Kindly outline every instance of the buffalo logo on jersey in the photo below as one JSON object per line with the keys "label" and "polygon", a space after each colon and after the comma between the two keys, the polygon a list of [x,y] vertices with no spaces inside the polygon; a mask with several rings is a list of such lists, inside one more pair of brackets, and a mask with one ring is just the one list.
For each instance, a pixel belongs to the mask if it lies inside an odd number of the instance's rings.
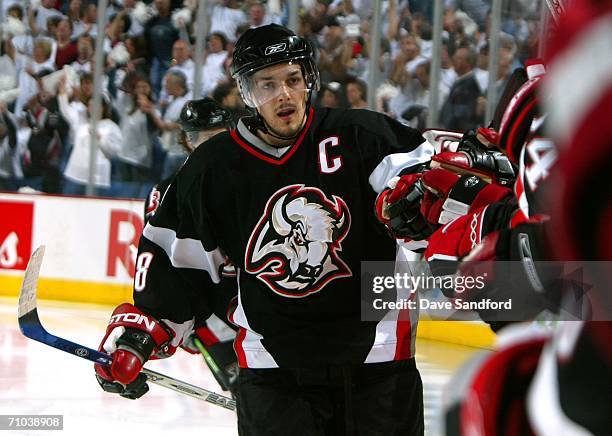
{"label": "buffalo logo on jersey", "polygon": [[246,271],[255,275],[277,294],[287,297],[300,298],[319,291],[334,279],[352,276],[352,272],[339,256],[342,249],[341,243],[348,233],[351,223],[350,213],[345,201],[334,195],[331,200],[319,189],[302,185],[291,185],[276,191],[268,201],[264,212],[250,237],[245,259]]}

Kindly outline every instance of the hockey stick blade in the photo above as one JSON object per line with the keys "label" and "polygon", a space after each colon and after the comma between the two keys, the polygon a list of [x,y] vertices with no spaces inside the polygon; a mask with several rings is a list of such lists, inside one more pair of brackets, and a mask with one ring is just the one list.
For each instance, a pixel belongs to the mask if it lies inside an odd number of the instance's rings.
{"label": "hockey stick blade", "polygon": [[[38,316],[36,299],[38,279],[45,249],[44,245],[40,246],[33,253],[26,269],[19,299],[18,314],[19,327],[24,336],[52,347],[105,366],[110,366],[112,362],[112,357],[106,354],[51,334],[45,330]],[[230,410],[235,410],[236,406],[235,400],[159,373],[143,368],[142,372],[146,375],[148,381],[183,394],[217,405]]]}

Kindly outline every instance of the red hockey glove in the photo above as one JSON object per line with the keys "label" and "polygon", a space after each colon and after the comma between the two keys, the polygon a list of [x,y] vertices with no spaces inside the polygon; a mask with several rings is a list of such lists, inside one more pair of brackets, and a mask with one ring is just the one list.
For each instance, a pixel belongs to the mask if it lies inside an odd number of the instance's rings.
{"label": "red hockey glove", "polygon": [[112,314],[104,337],[98,350],[108,352],[113,358],[113,362],[110,367],[94,364],[96,377],[101,387],[108,392],[117,393],[126,398],[135,399],[140,397],[148,391],[145,375],[140,373],[145,362],[149,359],[151,355],[159,351],[168,353],[173,335],[169,330],[158,321],[127,302],[117,307]]}
{"label": "red hockey glove", "polygon": [[421,173],[415,173],[402,176],[398,179],[394,187],[386,190],[381,193],[378,198],[375,205],[376,215],[381,222],[386,225],[393,237],[400,239],[421,240],[426,239],[433,231],[435,228],[428,223],[420,212],[420,203],[423,198],[424,191],[420,181]]}
{"label": "red hockey glove", "polygon": [[446,224],[455,219],[466,214],[471,210],[474,210],[512,195],[512,191],[508,188],[486,183],[477,176],[465,174],[461,176],[451,171],[440,168],[434,168],[424,173],[420,181],[425,189],[424,197],[421,203],[421,212],[431,224]]}
{"label": "red hockey glove", "polygon": [[424,254],[426,262],[434,263],[439,260],[446,261],[458,261],[465,256],[481,242],[483,237],[482,230],[483,221],[486,213],[486,207],[460,217],[452,221],[439,229],[430,236],[428,246]]}

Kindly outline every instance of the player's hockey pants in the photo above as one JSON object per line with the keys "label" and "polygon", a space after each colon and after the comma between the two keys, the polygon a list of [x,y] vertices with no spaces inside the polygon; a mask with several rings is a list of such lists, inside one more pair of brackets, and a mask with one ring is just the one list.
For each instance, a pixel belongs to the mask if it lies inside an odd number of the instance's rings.
{"label": "player's hockey pants", "polygon": [[338,367],[284,369],[240,369],[238,391],[238,426],[240,436],[315,436],[330,435],[391,436],[395,435],[410,436],[422,435],[424,431],[422,382],[414,360],[409,360]]}

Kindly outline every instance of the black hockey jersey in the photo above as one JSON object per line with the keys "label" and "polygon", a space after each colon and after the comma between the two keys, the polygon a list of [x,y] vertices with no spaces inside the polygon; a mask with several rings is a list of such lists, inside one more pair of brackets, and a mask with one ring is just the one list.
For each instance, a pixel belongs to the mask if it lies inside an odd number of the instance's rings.
{"label": "black hockey jersey", "polygon": [[396,245],[376,219],[373,210],[376,196],[400,170],[429,160],[434,150],[417,131],[376,112],[361,110],[310,109],[305,127],[293,145],[280,150],[266,145],[248,130],[242,120],[236,130],[219,134],[194,151],[161,199],[160,206],[145,228],[140,243],[133,297],[137,307],[161,319],[177,332],[177,341],[181,340],[203,299],[210,309],[215,305],[215,283],[219,283],[221,266],[229,259],[236,267],[238,286],[237,305],[230,319],[240,327],[235,346],[240,366],[254,368],[297,367],[387,361],[412,357],[416,330],[407,317],[397,316],[394,320],[377,323],[360,321],[360,262],[367,260],[395,260]]}

